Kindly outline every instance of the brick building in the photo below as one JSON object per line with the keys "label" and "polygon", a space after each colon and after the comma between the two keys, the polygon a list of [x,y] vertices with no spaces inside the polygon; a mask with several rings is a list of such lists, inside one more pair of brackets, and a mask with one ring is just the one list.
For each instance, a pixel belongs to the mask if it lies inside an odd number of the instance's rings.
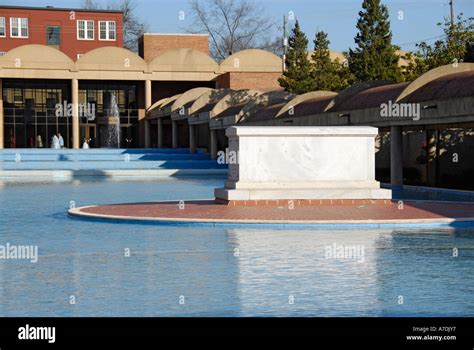
{"label": "brick building", "polygon": [[2,55],[11,50],[22,45],[35,44],[47,45],[58,49],[63,52],[73,60],[77,59],[82,55],[96,48],[112,46],[123,47],[123,13],[119,11],[74,9],[70,8],[7,6],[0,5],[0,51]]}
{"label": "brick building", "polygon": [[163,34],[145,33],[139,40],[139,55],[148,63],[160,54],[172,49],[187,48],[202,52],[209,56],[209,38],[207,34]]}

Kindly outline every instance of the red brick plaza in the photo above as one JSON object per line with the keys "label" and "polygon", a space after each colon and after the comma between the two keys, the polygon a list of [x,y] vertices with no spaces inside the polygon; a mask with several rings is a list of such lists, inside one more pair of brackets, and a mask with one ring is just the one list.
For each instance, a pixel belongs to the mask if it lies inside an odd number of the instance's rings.
{"label": "red brick plaza", "polygon": [[425,224],[450,224],[464,222],[474,222],[474,203],[422,201],[356,201],[352,204],[333,201],[329,201],[310,203],[302,203],[283,201],[279,204],[273,203],[266,205],[262,203],[218,203],[213,200],[204,200],[200,201],[173,201],[150,203],[140,203],[94,206],[71,209],[68,213],[73,216],[120,220],[165,222],[188,223],[207,223],[224,224],[241,223],[264,224]]}

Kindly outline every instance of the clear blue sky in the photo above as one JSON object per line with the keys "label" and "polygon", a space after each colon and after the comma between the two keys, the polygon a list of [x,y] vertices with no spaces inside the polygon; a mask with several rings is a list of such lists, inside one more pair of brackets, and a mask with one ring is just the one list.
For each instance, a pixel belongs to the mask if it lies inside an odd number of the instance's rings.
{"label": "clear blue sky", "polygon": [[[362,0],[251,0],[261,2],[266,9],[267,14],[281,26],[283,14],[293,11],[310,39],[310,49],[316,30],[323,30],[329,33],[332,50],[343,51],[354,46],[353,38],[356,32],[355,26],[361,6]],[[449,15],[449,0],[384,0],[390,12],[394,44],[400,45],[404,50],[414,50],[416,41],[437,37],[443,34],[435,23],[443,21],[443,17]],[[157,33],[175,33],[184,32],[182,28],[186,27],[186,21],[179,21],[179,11],[188,12],[188,0],[135,0],[137,4],[137,15],[150,25],[150,31]],[[83,2],[79,0],[21,0],[1,0],[3,5],[43,6],[50,5],[57,7],[78,7]],[[456,13],[463,12],[465,16],[474,16],[474,0],[454,0]],[[398,20],[398,11],[403,11],[403,20]],[[114,0],[97,0],[105,4],[114,2]],[[437,39],[432,39],[427,41],[432,42]],[[278,30],[276,23],[275,34]]]}

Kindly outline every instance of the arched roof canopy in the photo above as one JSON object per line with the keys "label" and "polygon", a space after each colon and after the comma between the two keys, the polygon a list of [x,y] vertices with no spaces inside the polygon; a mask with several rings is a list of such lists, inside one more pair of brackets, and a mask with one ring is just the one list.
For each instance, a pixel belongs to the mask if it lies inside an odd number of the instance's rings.
{"label": "arched roof canopy", "polygon": [[171,107],[171,112],[174,112],[187,104],[192,101],[194,101],[200,97],[200,96],[213,90],[212,88],[204,87],[197,87],[199,88],[194,88],[187,91],[183,93],[180,97],[176,99]]}
{"label": "arched roof canopy", "polygon": [[424,85],[407,96],[403,99],[403,103],[418,103],[432,101],[437,101],[467,97],[474,97],[474,70],[470,71],[465,71],[442,76]]}
{"label": "arched roof canopy", "polygon": [[148,69],[148,65],[142,58],[132,51],[123,48],[115,47],[102,47],[89,51],[76,61],[76,69],[81,70],[108,71],[125,71],[146,72]]}
{"label": "arched roof canopy", "polygon": [[428,84],[433,81],[441,78],[448,75],[465,72],[470,72],[474,71],[474,63],[459,63],[457,64],[451,64],[435,68],[427,72],[419,77],[408,85],[401,93],[397,98],[397,102],[398,102],[404,99],[409,95],[420,89]]}
{"label": "arched roof canopy", "polygon": [[283,106],[278,112],[275,117],[276,118],[277,118],[285,114],[292,108],[294,109],[295,107],[304,102],[310,100],[322,98],[328,98],[333,97],[337,95],[337,93],[330,91],[314,91],[299,95],[294,98]]}
{"label": "arched roof canopy", "polygon": [[250,49],[237,52],[223,60],[220,65],[220,73],[233,72],[277,72],[282,73],[282,59],[274,54],[265,50],[255,49]]}
{"label": "arched roof canopy", "polygon": [[33,45],[23,45],[8,51],[5,55],[0,57],[0,68],[31,69],[45,69],[43,70],[54,69],[56,70],[61,69],[70,71],[74,70],[75,63],[64,53],[54,48],[44,45],[31,44]]}
{"label": "arched roof canopy", "polygon": [[262,92],[255,90],[245,89],[247,90],[243,90],[231,91],[218,101],[215,105],[212,110],[213,116],[217,116],[224,111],[233,106],[236,106],[249,101],[253,97],[255,97],[262,93]]}
{"label": "arched roof canopy", "polygon": [[230,92],[232,90],[226,89],[213,89],[213,90],[205,92],[195,100],[193,104],[191,105],[189,109],[188,114],[191,115],[195,114],[196,112],[200,110],[207,105],[214,103],[215,103]]}
{"label": "arched roof canopy", "polygon": [[244,120],[254,122],[258,121],[262,121],[271,120],[277,117],[277,114],[282,108],[286,103],[284,102],[278,102],[280,103],[271,104],[254,112]]}
{"label": "arched roof canopy", "polygon": [[[272,91],[261,94],[251,98],[248,102],[240,112],[238,116],[238,122],[242,122],[249,118],[253,114],[262,109],[268,106],[278,104],[282,104],[279,109],[290,100],[297,96],[293,94],[286,91],[279,90],[277,91]],[[278,112],[276,110],[275,114]]]}
{"label": "arched roof canopy", "polygon": [[161,117],[165,117],[171,115],[171,108],[174,102],[182,96],[182,94],[178,94],[158,101],[156,105],[152,105],[148,111],[148,114],[149,118]]}
{"label": "arched roof canopy", "polygon": [[325,110],[331,112],[338,110],[343,110],[345,101],[349,100],[353,96],[365,90],[385,85],[394,84],[394,81],[382,80],[362,82],[353,85],[340,92],[334,98],[328,105]]}
{"label": "arched roof canopy", "polygon": [[330,112],[335,112],[364,109],[377,108],[382,104],[390,101],[395,102],[400,94],[409,83],[398,83],[396,84],[392,84],[382,85],[362,90],[349,96],[334,107]]}
{"label": "arched roof canopy", "polygon": [[218,71],[218,65],[211,57],[200,51],[185,48],[181,48],[163,52],[155,58],[149,63],[149,69],[153,72],[209,72],[214,73]]}
{"label": "arched roof canopy", "polygon": [[[150,112],[159,109],[169,102],[171,100],[178,98],[180,95],[180,94],[170,97],[162,98],[153,104],[148,108],[147,112]],[[177,95],[178,97],[176,97]]]}
{"label": "arched roof canopy", "polygon": [[160,105],[160,109],[162,109],[166,107],[171,107],[172,104],[183,95],[181,94],[177,94],[167,99],[164,103]]}

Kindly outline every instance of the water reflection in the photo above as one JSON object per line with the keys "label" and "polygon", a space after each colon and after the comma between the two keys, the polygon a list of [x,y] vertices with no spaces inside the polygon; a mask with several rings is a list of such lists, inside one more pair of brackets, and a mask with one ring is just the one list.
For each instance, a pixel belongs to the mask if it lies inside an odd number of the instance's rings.
{"label": "water reflection", "polygon": [[[113,181],[83,182],[77,187],[67,183],[45,184],[10,184],[0,189],[0,243],[38,245],[39,261],[35,265],[27,261],[0,260],[0,316],[429,316],[474,316],[474,230],[465,229],[426,231],[388,230],[344,231],[330,230],[272,230],[177,227],[89,222],[69,219],[65,213],[72,199],[79,205],[150,201],[183,198],[208,198],[221,180],[192,181],[117,182]],[[345,257],[343,249],[363,247],[364,260]],[[71,295],[75,296],[76,305],[69,304]],[[458,249],[458,257],[453,257],[454,247]],[[342,249],[343,258],[338,257],[338,249]],[[184,304],[179,304],[180,296],[184,296]],[[328,257],[328,247],[335,253]],[[124,257],[127,247],[131,257]],[[398,303],[401,295],[404,303]]]}
{"label": "water reflection", "polygon": [[[474,264],[473,254],[473,230],[405,231],[380,230],[356,231],[305,231],[271,230],[262,231],[239,229],[228,232],[242,253],[239,262],[239,290],[243,314],[275,316],[342,316],[473,315],[474,311],[472,268]],[[349,258],[327,258],[326,249],[333,246],[344,247],[364,246],[365,256],[363,263]],[[453,246],[462,247],[458,258],[452,256]]]}

